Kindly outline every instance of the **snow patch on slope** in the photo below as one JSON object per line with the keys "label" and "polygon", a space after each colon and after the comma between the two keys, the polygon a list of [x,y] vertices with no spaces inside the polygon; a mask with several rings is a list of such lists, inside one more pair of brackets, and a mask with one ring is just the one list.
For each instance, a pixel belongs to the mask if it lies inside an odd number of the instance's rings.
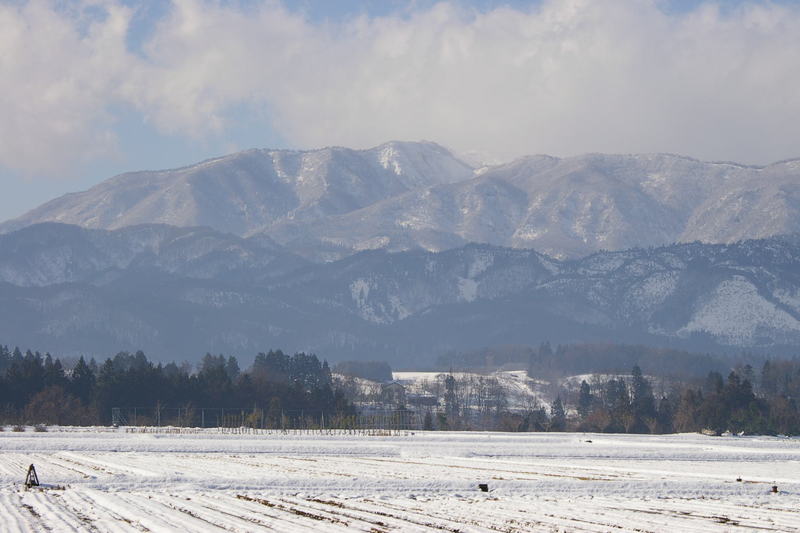
{"label": "snow patch on slope", "polygon": [[742,276],[736,276],[720,283],[704,306],[695,313],[690,322],[678,331],[678,335],[685,336],[694,332],[706,332],[719,338],[728,344],[739,345],[752,345],[760,330],[800,331],[800,322],[788,313],[778,308],[759,294],[757,288]]}
{"label": "snow patch on slope", "polygon": [[490,253],[482,253],[477,255],[469,267],[468,272],[468,278],[474,278],[484,272],[494,264],[494,256]]}
{"label": "snow patch on slope", "polygon": [[458,277],[459,301],[473,302],[477,298],[478,288],[478,284],[474,279]]}
{"label": "snow patch on slope", "polygon": [[391,306],[392,311],[398,320],[402,320],[413,314],[404,304],[398,295],[389,295],[389,302]]}
{"label": "snow patch on slope", "polygon": [[376,323],[386,323],[385,319],[378,315],[375,310],[369,302],[369,294],[374,287],[371,281],[360,278],[350,284],[351,295],[358,311],[359,316],[365,320]]}
{"label": "snow patch on slope", "polygon": [[783,304],[791,308],[796,312],[800,312],[800,292],[796,290],[776,289],[773,293],[774,297]]}
{"label": "snow patch on slope", "polygon": [[649,276],[631,288],[628,293],[628,301],[635,310],[640,311],[651,310],[661,305],[670,294],[675,290],[679,276],[678,272],[670,271],[666,272],[657,272]]}
{"label": "snow patch on slope", "polygon": [[394,147],[391,144],[384,147],[381,151],[379,159],[381,166],[385,169],[391,169],[397,176],[401,175],[403,171],[398,160],[398,154]]}

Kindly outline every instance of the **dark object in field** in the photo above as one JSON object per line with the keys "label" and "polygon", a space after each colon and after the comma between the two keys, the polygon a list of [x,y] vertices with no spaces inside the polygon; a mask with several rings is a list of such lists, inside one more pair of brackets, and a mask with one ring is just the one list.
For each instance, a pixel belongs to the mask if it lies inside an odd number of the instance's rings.
{"label": "dark object in field", "polygon": [[478,486],[481,491],[484,492],[488,492],[488,484],[479,484]]}
{"label": "dark object in field", "polygon": [[34,486],[39,486],[39,482],[38,477],[33,464],[31,464],[27,472],[25,483],[26,488],[30,488]]}
{"label": "dark object in field", "polygon": [[777,493],[778,492],[778,488],[777,485],[773,485],[771,489],[772,494],[773,493]]}
{"label": "dark object in field", "polygon": [[737,482],[741,482],[742,480],[742,478],[741,477],[737,477],[736,480]]}
{"label": "dark object in field", "polygon": [[587,440],[584,442],[591,443],[592,443],[592,440]]}

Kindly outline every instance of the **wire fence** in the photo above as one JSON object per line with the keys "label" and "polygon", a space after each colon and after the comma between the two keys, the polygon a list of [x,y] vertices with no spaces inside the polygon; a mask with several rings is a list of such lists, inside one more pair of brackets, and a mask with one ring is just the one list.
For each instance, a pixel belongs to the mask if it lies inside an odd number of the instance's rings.
{"label": "wire fence", "polygon": [[316,410],[265,410],[256,408],[206,407],[201,408],[189,407],[114,407],[112,411],[112,424],[116,426],[139,427],[214,428],[245,428],[265,430],[316,430],[335,429],[413,430],[422,428],[422,420],[418,413],[402,409],[373,411],[351,415],[345,415]]}

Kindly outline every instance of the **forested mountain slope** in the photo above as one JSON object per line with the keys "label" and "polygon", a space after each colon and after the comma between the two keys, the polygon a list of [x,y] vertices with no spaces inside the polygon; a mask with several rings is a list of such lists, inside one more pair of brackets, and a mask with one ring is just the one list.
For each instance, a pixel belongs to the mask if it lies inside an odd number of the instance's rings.
{"label": "forested mountain slope", "polygon": [[309,264],[273,242],[262,238],[246,239],[209,230],[145,226],[112,231],[90,230],[65,225],[43,224],[0,236],[0,336],[60,353],[106,354],[141,348],[154,357],[195,358],[209,350],[233,355],[253,353],[275,346],[319,353],[330,359],[376,359],[425,365],[448,350],[507,343],[618,341],[670,345],[700,350],[783,349],[800,347],[800,240],[795,236],[745,241],[728,245],[685,244],[595,254],[582,259],[562,261],[532,251],[473,244],[439,253],[417,250],[398,253],[366,251],[332,263]]}

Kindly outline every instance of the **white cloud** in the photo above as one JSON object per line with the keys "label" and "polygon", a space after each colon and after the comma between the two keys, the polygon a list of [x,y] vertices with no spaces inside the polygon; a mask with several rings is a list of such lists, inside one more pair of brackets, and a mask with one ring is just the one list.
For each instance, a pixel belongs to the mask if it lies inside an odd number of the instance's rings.
{"label": "white cloud", "polygon": [[124,48],[124,37],[130,11],[112,4],[106,7],[105,19],[102,23],[78,17],[83,11],[80,6],[74,13],[56,12],[48,2],[32,1],[21,6],[0,5],[0,165],[33,173],[51,171],[64,163],[91,159],[113,148],[114,135],[107,107],[120,78],[125,75],[127,55]]}
{"label": "white cloud", "polygon": [[433,139],[459,150],[478,150],[506,158],[528,153],[636,152],[671,151],[707,158],[763,163],[800,154],[796,143],[800,130],[800,9],[768,3],[753,3],[723,12],[710,3],[686,14],[665,14],[658,0],[553,0],[527,12],[504,8],[482,13],[449,2],[397,16],[352,19],[340,24],[315,24],[275,2],[248,3],[178,0],[144,43],[143,54],[131,54],[125,47],[131,11],[110,0],[99,4],[108,16],[87,22],[38,0],[21,7],[0,7],[0,114],[0,164],[37,172],[107,149],[115,134],[109,106],[120,102],[132,104],[163,131],[188,136],[222,135],[233,126],[226,117],[232,107],[251,105],[292,143],[300,147],[326,145],[370,146],[390,139]]}

